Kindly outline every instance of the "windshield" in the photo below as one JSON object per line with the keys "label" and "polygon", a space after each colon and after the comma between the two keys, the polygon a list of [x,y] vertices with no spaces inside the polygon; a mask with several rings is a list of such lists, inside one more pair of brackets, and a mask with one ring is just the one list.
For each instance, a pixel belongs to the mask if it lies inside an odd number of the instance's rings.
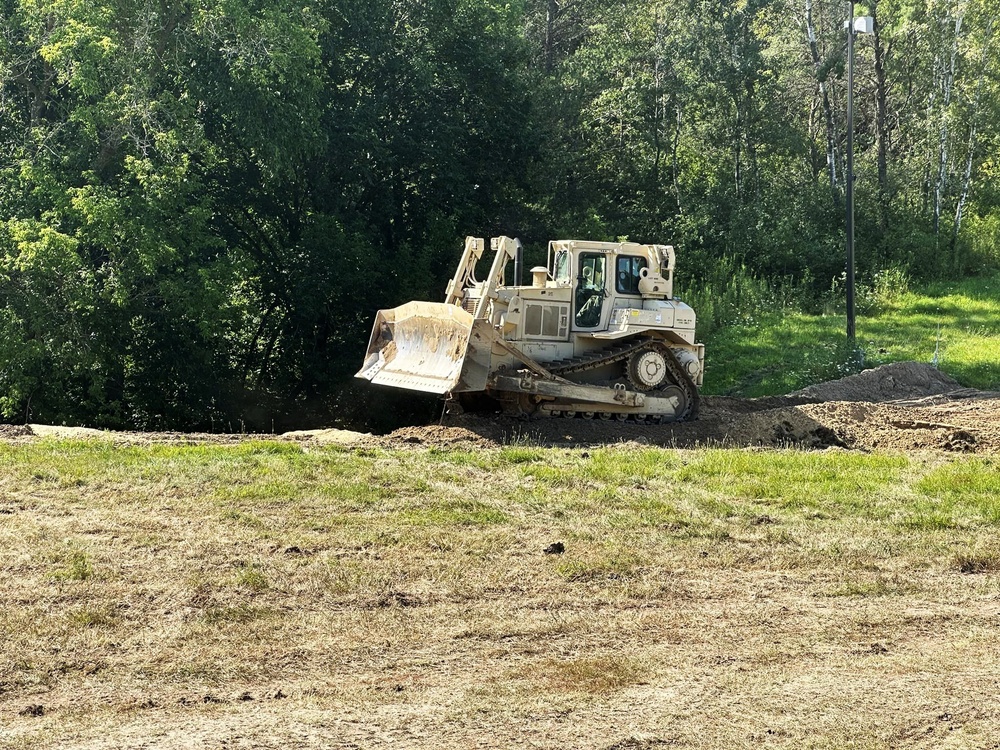
{"label": "windshield", "polygon": [[579,257],[579,271],[575,298],[576,306],[576,326],[582,328],[592,328],[600,325],[604,300],[607,295],[604,287],[605,281],[605,255],[596,253],[582,253]]}
{"label": "windshield", "polygon": [[554,269],[553,276],[556,282],[569,283],[570,279],[570,265],[568,252],[563,251],[556,254],[554,265]]}

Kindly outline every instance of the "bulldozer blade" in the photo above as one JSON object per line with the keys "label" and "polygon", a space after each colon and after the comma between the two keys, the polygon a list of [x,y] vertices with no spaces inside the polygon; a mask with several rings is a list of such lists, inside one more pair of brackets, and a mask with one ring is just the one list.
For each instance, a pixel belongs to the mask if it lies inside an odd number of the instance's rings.
{"label": "bulldozer blade", "polygon": [[363,367],[355,376],[377,384],[438,394],[467,391],[479,391],[485,388],[489,370],[494,332],[488,321],[477,320],[463,308],[449,304],[418,301],[378,312]]}

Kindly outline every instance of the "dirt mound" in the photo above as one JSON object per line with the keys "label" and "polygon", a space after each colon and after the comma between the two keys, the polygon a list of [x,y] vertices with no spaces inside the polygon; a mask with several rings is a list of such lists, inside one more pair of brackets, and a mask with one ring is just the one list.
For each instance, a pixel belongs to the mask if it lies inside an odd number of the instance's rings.
{"label": "dirt mound", "polygon": [[964,452],[1000,452],[1000,399],[977,398],[960,401],[942,401],[936,404],[916,405],[905,403],[829,402],[804,406],[800,408],[804,415],[818,423],[824,424],[837,434],[846,447],[869,450],[938,450]]}
{"label": "dirt mound", "polygon": [[525,441],[537,444],[589,446],[629,442],[669,447],[796,447],[809,449],[838,448],[861,450],[1000,452],[1000,394],[964,390],[956,381],[932,367],[917,363],[897,363],[801,390],[788,396],[751,399],[704,397],[698,420],[679,424],[648,425],[591,419],[546,419],[526,421],[507,417],[467,415],[449,417],[443,425],[406,428],[374,440],[385,446],[412,444],[431,446],[493,446]]}
{"label": "dirt mound", "polygon": [[867,370],[855,375],[807,387],[789,395],[825,401],[844,401],[881,402],[942,394],[962,389],[959,383],[932,366],[914,362],[902,362],[890,364]]}
{"label": "dirt mound", "polygon": [[354,445],[368,441],[372,434],[340,429],[329,428],[327,429],[303,430],[286,432],[279,436],[283,439],[307,442],[331,443],[341,445]]}
{"label": "dirt mound", "polygon": [[75,426],[64,426],[35,424],[27,426],[31,434],[41,437],[50,437],[64,439],[110,439],[114,433],[91,428]]}
{"label": "dirt mound", "polygon": [[31,437],[33,433],[30,427],[26,425],[22,425],[0,424],[0,439],[5,440],[14,440],[21,438]]}
{"label": "dirt mound", "polygon": [[449,423],[449,425],[404,427],[376,440],[380,444],[388,446],[397,446],[401,444],[440,446],[448,446],[460,444],[487,447],[511,442],[512,436],[504,432],[505,422],[483,418],[465,417],[460,420],[466,424]]}

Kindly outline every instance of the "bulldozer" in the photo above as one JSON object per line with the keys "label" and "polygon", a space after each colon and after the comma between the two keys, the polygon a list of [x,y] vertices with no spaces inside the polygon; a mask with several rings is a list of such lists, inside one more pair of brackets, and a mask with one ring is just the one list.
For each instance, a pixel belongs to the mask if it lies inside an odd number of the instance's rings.
{"label": "bulldozer", "polygon": [[[483,238],[467,237],[461,260],[446,288],[444,303],[414,301],[377,313],[363,366],[356,376],[380,385],[438,394],[468,410],[485,401],[522,417],[579,417],[650,422],[690,420],[696,418],[704,366],[704,346],[695,340],[695,312],[673,296],[674,250],[671,245],[565,240],[549,242],[547,265],[530,269],[531,285],[521,285],[523,250],[520,241],[502,235],[489,241],[493,256],[487,276],[480,282],[474,272],[487,247]],[[513,260],[513,284],[505,284]]]}

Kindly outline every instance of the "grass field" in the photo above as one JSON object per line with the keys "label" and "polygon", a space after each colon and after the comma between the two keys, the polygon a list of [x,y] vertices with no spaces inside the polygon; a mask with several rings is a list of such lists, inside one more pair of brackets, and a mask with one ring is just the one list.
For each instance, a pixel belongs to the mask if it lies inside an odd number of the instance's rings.
{"label": "grass field", "polygon": [[[1000,715],[994,699],[1000,679],[1000,460],[989,458],[724,450],[674,451],[630,445],[585,451],[516,445],[492,450],[352,450],[271,442],[231,445],[114,447],[101,441],[42,441],[0,449],[0,748],[95,747],[524,747],[633,749],[666,747],[787,748],[996,747]],[[543,554],[556,541],[566,544],[563,554]]]}
{"label": "grass field", "polygon": [[[944,371],[968,387],[1000,391],[1000,274],[957,281],[932,284],[915,291],[889,288],[860,308],[857,318],[857,340],[867,367],[899,361],[935,362]],[[706,342],[706,393],[751,396],[777,395],[854,372],[845,343],[845,315],[808,315],[790,310],[756,314],[751,321],[721,329]]]}

